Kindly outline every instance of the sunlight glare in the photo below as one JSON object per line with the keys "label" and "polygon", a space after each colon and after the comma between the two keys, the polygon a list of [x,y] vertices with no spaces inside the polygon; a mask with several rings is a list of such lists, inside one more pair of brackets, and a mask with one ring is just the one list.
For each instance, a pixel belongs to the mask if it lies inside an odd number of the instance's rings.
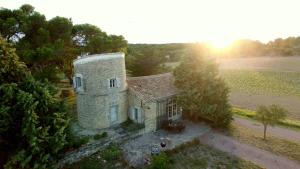
{"label": "sunlight glare", "polygon": [[219,49],[224,49],[228,47],[232,44],[232,41],[231,40],[221,39],[215,39],[213,40],[209,40],[208,43],[209,45],[216,49],[221,50]]}

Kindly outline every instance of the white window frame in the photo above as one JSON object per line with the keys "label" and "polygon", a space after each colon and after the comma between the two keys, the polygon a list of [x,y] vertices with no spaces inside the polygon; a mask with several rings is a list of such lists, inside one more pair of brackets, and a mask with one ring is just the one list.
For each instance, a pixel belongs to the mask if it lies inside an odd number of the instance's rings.
{"label": "white window frame", "polygon": [[[77,72],[73,78],[73,86],[75,90],[75,91],[82,92],[84,91],[84,89],[83,85],[84,87],[83,78],[82,74],[79,74]],[[80,86],[78,86],[77,81],[78,77],[80,80]]]}
{"label": "white window frame", "polygon": [[117,85],[117,79],[116,78],[113,78],[109,79],[109,87],[112,88],[116,87]]}
{"label": "white window frame", "polygon": [[182,113],[182,108],[180,107],[178,107],[178,105],[175,99],[171,98],[172,99],[168,99],[166,103],[166,110],[167,116],[169,120],[175,120],[181,117]]}
{"label": "white window frame", "polygon": [[111,78],[107,80],[107,85],[109,89],[114,88],[118,88],[122,85],[121,84],[120,78],[114,77],[115,78]]}

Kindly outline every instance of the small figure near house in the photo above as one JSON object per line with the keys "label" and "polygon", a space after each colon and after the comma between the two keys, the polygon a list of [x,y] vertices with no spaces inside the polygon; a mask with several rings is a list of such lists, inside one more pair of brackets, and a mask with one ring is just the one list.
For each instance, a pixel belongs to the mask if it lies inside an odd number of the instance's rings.
{"label": "small figure near house", "polygon": [[170,138],[166,137],[164,138],[160,138],[161,141],[160,142],[161,148],[165,149],[166,148],[171,147],[172,142],[171,142]]}

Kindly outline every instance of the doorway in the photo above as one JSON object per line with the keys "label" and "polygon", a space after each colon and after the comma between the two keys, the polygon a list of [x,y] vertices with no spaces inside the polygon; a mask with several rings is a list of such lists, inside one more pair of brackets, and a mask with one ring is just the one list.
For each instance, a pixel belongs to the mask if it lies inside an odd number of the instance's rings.
{"label": "doorway", "polygon": [[117,122],[118,118],[118,106],[116,105],[112,106],[110,108],[110,122],[111,124],[115,124]]}

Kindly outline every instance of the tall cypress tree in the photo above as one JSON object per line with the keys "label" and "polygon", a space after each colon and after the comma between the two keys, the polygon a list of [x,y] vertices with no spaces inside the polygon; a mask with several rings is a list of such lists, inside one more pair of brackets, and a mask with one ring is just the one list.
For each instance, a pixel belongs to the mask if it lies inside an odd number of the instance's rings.
{"label": "tall cypress tree", "polygon": [[218,68],[217,64],[213,61],[212,57],[205,56],[203,51],[196,50],[192,50],[187,56],[185,56],[179,66],[174,70],[175,80],[175,85],[179,88],[180,92],[178,99],[179,102],[183,108],[184,112],[189,116],[200,118],[209,122],[216,127],[225,127],[232,121],[231,107],[228,101],[228,97],[229,91],[223,79],[219,75]]}

